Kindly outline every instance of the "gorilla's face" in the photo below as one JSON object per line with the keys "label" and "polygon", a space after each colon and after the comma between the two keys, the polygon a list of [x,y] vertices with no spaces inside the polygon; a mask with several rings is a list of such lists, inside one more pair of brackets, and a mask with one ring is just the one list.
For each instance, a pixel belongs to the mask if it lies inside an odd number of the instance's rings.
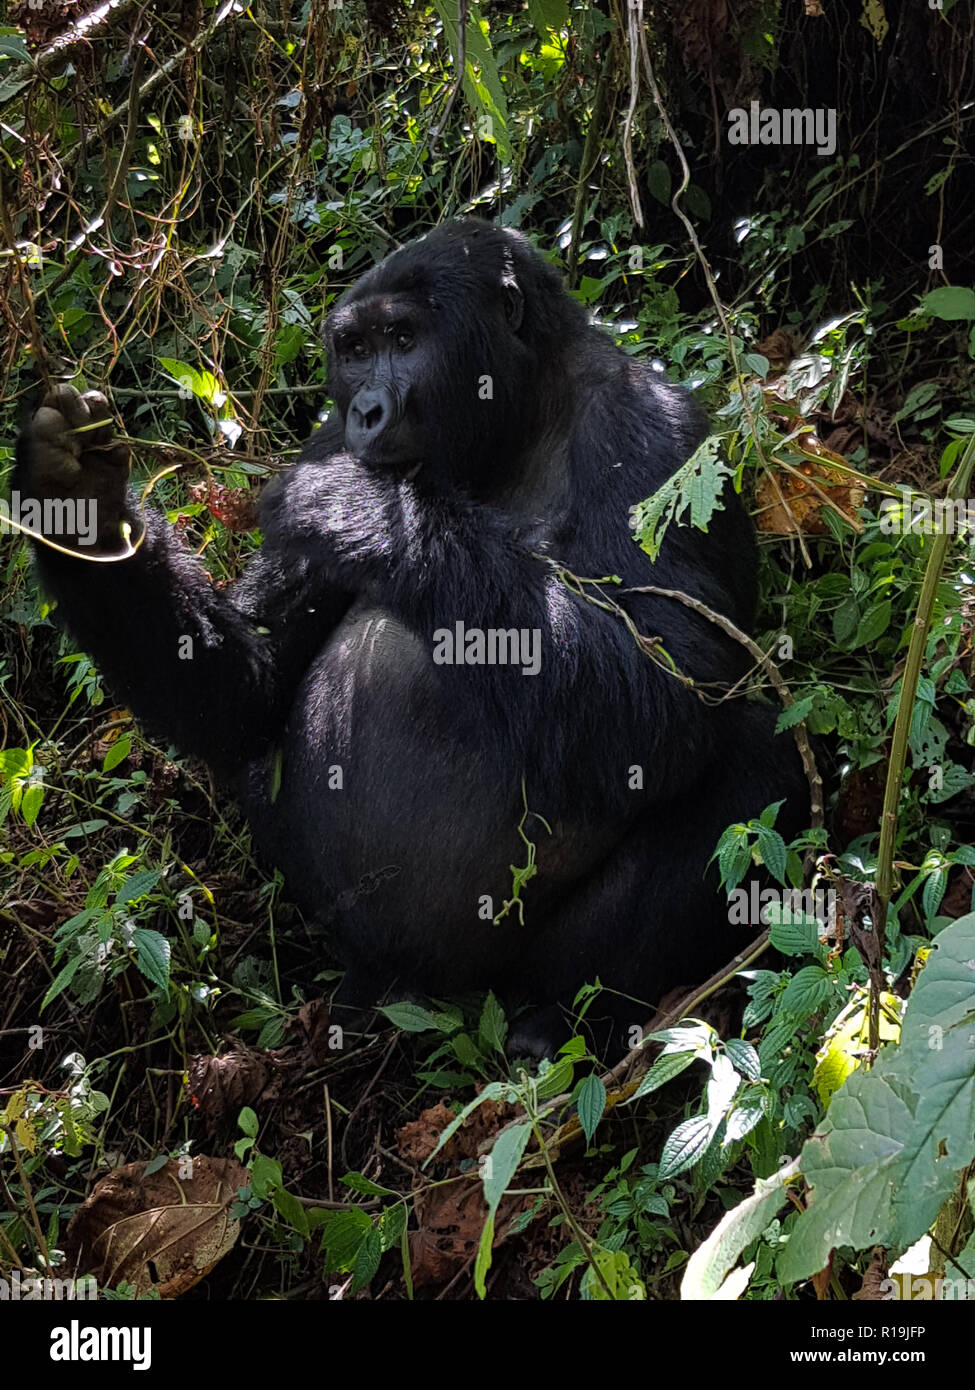
{"label": "gorilla's face", "polygon": [[435,371],[434,341],[418,305],[403,297],[371,296],[367,299],[338,306],[328,325],[334,397],[345,422],[345,448],[365,463],[386,469],[408,478],[421,468],[430,445],[423,425],[427,414],[424,400]]}
{"label": "gorilla's face", "polygon": [[346,450],[368,465],[408,480],[419,475],[425,488],[455,484],[474,491],[489,490],[514,468],[532,434],[540,384],[535,359],[521,332],[525,304],[505,235],[496,233],[493,244],[484,244],[489,231],[454,226],[440,229],[425,240],[394,254],[365,276],[336,304],[325,325],[331,393],[343,417]]}

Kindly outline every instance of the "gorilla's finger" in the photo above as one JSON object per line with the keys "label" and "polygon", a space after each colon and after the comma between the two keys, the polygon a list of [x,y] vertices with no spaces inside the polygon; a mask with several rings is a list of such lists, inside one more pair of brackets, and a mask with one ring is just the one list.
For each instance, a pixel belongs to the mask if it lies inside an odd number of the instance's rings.
{"label": "gorilla's finger", "polygon": [[44,405],[35,412],[31,427],[34,460],[38,478],[45,483],[54,482],[62,486],[75,483],[82,470],[80,460],[81,449],[77,437],[68,428],[63,414],[58,409]]}
{"label": "gorilla's finger", "polygon": [[[108,450],[114,438],[114,424],[108,402],[104,394],[96,390],[89,390],[81,398],[83,405],[87,408],[89,418],[82,430],[81,436],[83,449],[96,448],[100,450]],[[128,452],[123,445],[104,455],[109,462],[118,462],[113,456],[121,453],[124,457],[124,463],[128,463]]]}
{"label": "gorilla's finger", "polygon": [[82,396],[75,388],[65,383],[59,383],[44,397],[41,409],[48,408],[58,411],[63,416],[68,428],[76,429],[85,425],[89,419],[89,409]]}

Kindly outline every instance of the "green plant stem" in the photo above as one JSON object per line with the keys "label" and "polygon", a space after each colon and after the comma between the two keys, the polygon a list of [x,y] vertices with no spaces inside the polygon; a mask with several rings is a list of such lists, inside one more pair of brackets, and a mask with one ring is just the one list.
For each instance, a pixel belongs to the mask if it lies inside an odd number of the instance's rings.
{"label": "green plant stem", "polygon": [[[946,529],[934,536],[923,579],[902,679],[883,802],[876,876],[877,916],[874,927],[882,951],[888,909],[893,889],[893,862],[900,796],[908,749],[909,734],[921,668],[933,616],[936,595],[951,537]],[[947,490],[947,500],[957,500],[967,495],[975,461],[975,434],[969,438],[956,472]],[[879,994],[871,986],[869,1045],[873,1050],[879,1046]]]}

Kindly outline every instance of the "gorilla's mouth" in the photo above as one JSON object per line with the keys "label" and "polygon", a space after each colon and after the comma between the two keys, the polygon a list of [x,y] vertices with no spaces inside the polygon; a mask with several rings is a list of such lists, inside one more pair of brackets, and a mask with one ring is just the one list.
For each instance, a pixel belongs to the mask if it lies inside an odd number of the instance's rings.
{"label": "gorilla's mouth", "polygon": [[353,455],[368,467],[393,476],[398,481],[412,481],[423,467],[425,459],[416,460],[415,456],[399,457],[388,455],[378,450],[356,450]]}

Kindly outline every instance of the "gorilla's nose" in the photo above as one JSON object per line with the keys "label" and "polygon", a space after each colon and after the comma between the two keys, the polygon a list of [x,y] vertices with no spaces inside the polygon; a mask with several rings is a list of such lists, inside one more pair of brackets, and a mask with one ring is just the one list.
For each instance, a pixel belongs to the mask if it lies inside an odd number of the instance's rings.
{"label": "gorilla's nose", "polygon": [[395,402],[390,391],[384,387],[360,389],[350,404],[346,421],[345,440],[346,446],[353,454],[360,454],[375,446],[396,417]]}

